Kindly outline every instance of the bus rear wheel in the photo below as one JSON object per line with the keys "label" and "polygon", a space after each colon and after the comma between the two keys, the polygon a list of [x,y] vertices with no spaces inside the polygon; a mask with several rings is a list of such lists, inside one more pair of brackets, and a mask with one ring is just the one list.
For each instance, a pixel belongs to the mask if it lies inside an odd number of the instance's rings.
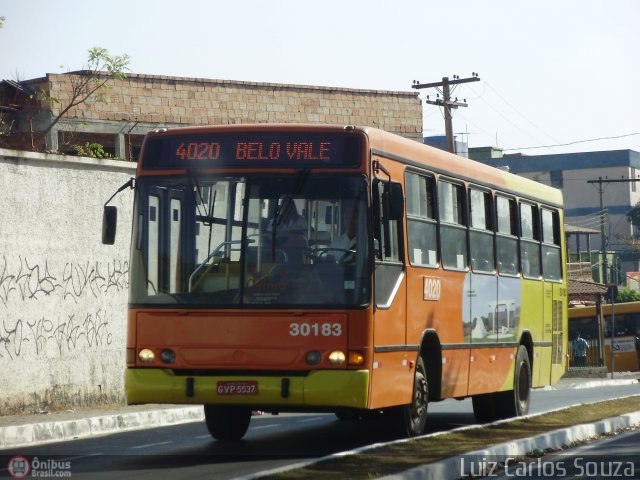
{"label": "bus rear wheel", "polygon": [[207,428],[212,437],[221,441],[236,441],[242,439],[247,432],[251,418],[251,409],[246,407],[236,406],[228,406],[206,405],[204,407],[205,420]]}
{"label": "bus rear wheel", "polygon": [[472,397],[473,412],[477,422],[482,423],[489,423],[498,419],[498,416],[496,407],[497,393],[490,393],[488,394],[476,395]]}
{"label": "bus rear wheel", "polygon": [[508,418],[526,415],[529,410],[530,399],[532,380],[530,360],[526,348],[520,344],[517,351],[514,376],[514,389],[504,392],[500,392],[497,401],[497,406],[502,415],[502,418]]}
{"label": "bus rear wheel", "polygon": [[506,391],[477,395],[472,397],[473,410],[477,421],[481,423],[488,423],[496,420],[509,418],[526,415],[529,410],[531,387],[531,367],[529,357],[526,348],[520,344],[517,352],[515,364],[514,379],[514,389]]}

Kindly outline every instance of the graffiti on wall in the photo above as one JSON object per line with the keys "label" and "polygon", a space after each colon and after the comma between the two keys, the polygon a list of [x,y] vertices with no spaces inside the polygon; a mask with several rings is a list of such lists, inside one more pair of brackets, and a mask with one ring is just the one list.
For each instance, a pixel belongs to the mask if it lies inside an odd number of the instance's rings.
{"label": "graffiti on wall", "polygon": [[70,299],[77,303],[79,298],[85,295],[90,295],[96,298],[102,295],[120,292],[128,288],[128,262],[115,260],[110,263],[104,264],[87,262],[83,264],[70,262],[65,264],[62,270],[58,275],[52,274],[47,261],[42,264],[31,262],[25,257],[19,257],[17,269],[12,272],[9,267],[6,257],[4,255],[0,263],[0,300],[6,308],[12,299],[20,301],[34,300],[51,295],[60,294],[63,300]]}
{"label": "graffiti on wall", "polygon": [[45,317],[35,320],[13,320],[4,319],[0,327],[0,358],[18,358],[27,350],[37,356],[45,355],[51,343],[59,355],[78,349],[96,349],[111,345],[114,336],[110,331],[110,319],[105,311],[100,309],[93,313],[87,313],[83,319],[74,315],[69,315],[63,320],[59,318],[55,320]]}
{"label": "graffiti on wall", "polygon": [[[106,309],[89,307],[95,299],[120,295],[128,289],[128,262],[119,261],[86,263],[67,262],[61,269],[53,269],[47,261],[38,263],[21,256],[12,266],[3,255],[0,261],[0,308],[0,349],[0,358],[23,358],[27,355],[43,356],[60,355],[78,350],[97,350],[110,345],[113,340],[112,317]],[[50,308],[28,309],[24,307],[34,301]],[[25,318],[25,311],[38,311],[32,318]]]}

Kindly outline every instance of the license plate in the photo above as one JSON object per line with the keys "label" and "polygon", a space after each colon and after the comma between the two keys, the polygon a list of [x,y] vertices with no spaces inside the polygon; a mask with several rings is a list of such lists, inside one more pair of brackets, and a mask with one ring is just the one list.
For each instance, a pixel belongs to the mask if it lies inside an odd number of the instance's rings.
{"label": "license plate", "polygon": [[258,395],[258,381],[218,381],[217,384],[217,395]]}

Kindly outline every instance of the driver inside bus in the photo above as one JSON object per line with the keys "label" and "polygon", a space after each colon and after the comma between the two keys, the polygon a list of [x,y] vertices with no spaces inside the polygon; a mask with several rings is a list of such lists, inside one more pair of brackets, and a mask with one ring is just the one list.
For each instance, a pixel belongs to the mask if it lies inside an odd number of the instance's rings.
{"label": "driver inside bus", "polygon": [[282,200],[276,211],[274,216],[269,222],[267,229],[270,232],[271,240],[274,246],[285,254],[287,263],[304,263],[308,252],[308,243],[307,238],[308,228],[306,219],[298,213],[297,207],[292,197],[286,196]]}
{"label": "driver inside bus", "polygon": [[277,209],[276,214],[269,222],[268,230],[272,231],[275,229],[277,233],[285,235],[293,234],[304,235],[307,233],[307,223],[304,217],[299,214],[294,200],[290,197],[284,197]]}
{"label": "driver inside bus", "polygon": [[[342,202],[341,210],[341,214],[343,233],[333,239],[329,247],[329,253],[328,257],[332,257],[339,263],[347,263],[355,261],[355,254],[357,241],[358,221],[358,203],[353,200],[348,200]],[[379,243],[378,239],[374,238],[374,252],[377,257],[379,253]]]}
{"label": "driver inside bus", "polygon": [[[349,251],[355,251],[357,237],[356,239],[357,225],[357,204],[352,201],[344,201],[341,207],[341,214],[343,233],[335,238],[330,245],[330,249],[345,250],[342,261],[346,261],[345,256],[352,256]],[[339,257],[341,256],[341,252],[337,252]]]}

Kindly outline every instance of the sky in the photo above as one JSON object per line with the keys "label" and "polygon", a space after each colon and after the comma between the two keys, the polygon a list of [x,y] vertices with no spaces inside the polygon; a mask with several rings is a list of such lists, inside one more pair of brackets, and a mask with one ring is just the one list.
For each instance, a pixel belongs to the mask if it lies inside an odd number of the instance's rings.
{"label": "sky", "polygon": [[[130,55],[130,73],[411,92],[414,79],[426,84],[457,75],[464,79],[477,71],[481,81],[457,86],[452,96],[468,102],[468,107],[454,110],[453,127],[458,139],[467,142],[470,147],[497,146],[509,153],[542,154],[625,149],[640,151],[640,0],[410,0],[280,0],[173,0],[108,0],[100,3],[83,0],[0,0],[0,16],[6,17],[0,33],[0,79],[22,80],[84,68],[90,47],[104,47],[113,55]],[[444,135],[443,113],[439,107],[424,104],[424,135]],[[419,90],[422,100],[439,93],[434,89]]]}

